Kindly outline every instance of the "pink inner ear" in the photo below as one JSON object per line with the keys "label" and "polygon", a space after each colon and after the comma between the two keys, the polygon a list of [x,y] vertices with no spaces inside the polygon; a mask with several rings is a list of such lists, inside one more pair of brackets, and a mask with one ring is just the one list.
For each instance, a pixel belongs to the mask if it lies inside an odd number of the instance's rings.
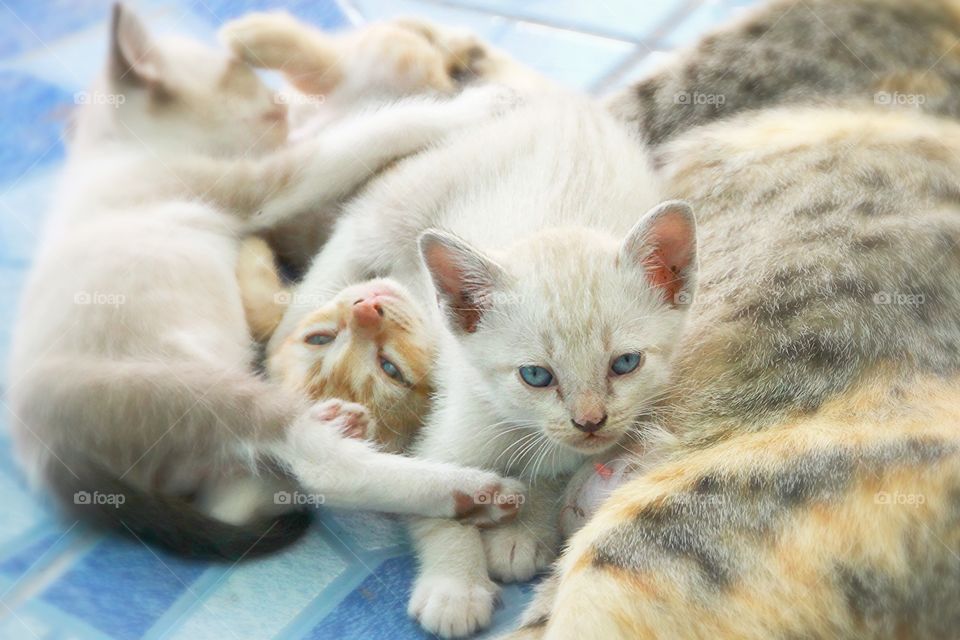
{"label": "pink inner ear", "polygon": [[685,286],[684,274],[690,265],[693,256],[692,247],[693,230],[685,219],[678,216],[667,215],[656,222],[650,234],[656,246],[643,261],[651,283],[664,291],[665,300],[672,303]]}
{"label": "pink inner ear", "polygon": [[435,243],[425,250],[424,256],[433,273],[436,284],[447,301],[447,305],[458,320],[463,330],[468,333],[475,332],[482,314],[481,310],[466,288],[465,283],[465,275],[461,266],[457,264],[447,248]]}

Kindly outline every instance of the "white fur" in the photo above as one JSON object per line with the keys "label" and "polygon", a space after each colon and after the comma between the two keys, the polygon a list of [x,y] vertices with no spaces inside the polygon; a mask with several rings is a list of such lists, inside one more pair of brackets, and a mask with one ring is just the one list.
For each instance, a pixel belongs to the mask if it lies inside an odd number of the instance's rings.
{"label": "white fur", "polygon": [[[497,109],[498,92],[473,92],[446,104],[428,100],[413,100],[351,119],[295,145],[281,148],[287,134],[271,97],[248,68],[196,43],[150,41],[138,20],[119,8],[108,75],[93,95],[122,95],[122,104],[92,103],[81,113],[57,205],[28,282],[16,326],[9,391],[15,435],[23,464],[35,481],[74,457],[90,459],[141,489],[200,494],[205,508],[230,520],[272,509],[272,480],[255,505],[224,495],[223,479],[249,476],[263,453],[285,462],[310,491],[327,494],[332,504],[441,516],[456,515],[455,490],[471,495],[501,484],[496,474],[383,454],[363,442],[345,438],[336,427],[339,411],[325,418],[305,410],[301,401],[252,374],[253,352],[234,271],[239,236],[311,209],[327,210],[387,163]],[[502,515],[484,506],[475,518],[496,520]],[[506,483],[504,492],[519,491],[519,483]],[[244,483],[242,495],[257,495]]]}
{"label": "white fur", "polygon": [[[564,478],[589,456],[613,448],[628,432],[638,414],[652,402],[668,376],[671,356],[686,310],[664,302],[640,263],[648,251],[645,226],[633,226],[660,199],[657,185],[641,144],[602,110],[577,97],[557,92],[534,98],[494,122],[468,130],[442,146],[406,162],[352,203],[299,290],[303,301],[371,275],[395,277],[418,296],[436,324],[442,348],[435,376],[440,394],[417,451],[425,457],[497,470],[530,481],[531,495],[515,524],[488,532],[438,520],[417,520],[411,529],[422,566],[408,610],[430,631],[445,637],[461,636],[488,625],[499,589],[489,577],[519,581],[546,567],[557,551],[556,509]],[[417,248],[418,237],[430,228],[450,232],[479,251],[470,275],[476,281],[493,274],[494,284],[484,291],[490,304],[476,333],[463,332],[447,321],[457,300],[445,300],[446,315],[436,309],[436,292]],[[549,363],[560,381],[562,396],[553,389],[533,389],[523,384],[516,373],[519,365]],[[608,413],[605,443],[589,442],[570,423],[572,416]],[[619,353],[642,349],[647,359],[641,370],[615,380],[609,377],[610,360]],[[276,346],[310,307],[294,305],[281,323],[271,346]]]}

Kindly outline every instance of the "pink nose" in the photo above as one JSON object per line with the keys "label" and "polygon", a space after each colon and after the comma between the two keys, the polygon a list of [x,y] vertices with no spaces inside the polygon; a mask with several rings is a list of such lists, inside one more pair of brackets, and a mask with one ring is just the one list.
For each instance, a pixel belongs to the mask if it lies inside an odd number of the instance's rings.
{"label": "pink nose", "polygon": [[375,295],[355,302],[353,306],[353,317],[358,326],[369,329],[378,326],[384,314],[383,308]]}

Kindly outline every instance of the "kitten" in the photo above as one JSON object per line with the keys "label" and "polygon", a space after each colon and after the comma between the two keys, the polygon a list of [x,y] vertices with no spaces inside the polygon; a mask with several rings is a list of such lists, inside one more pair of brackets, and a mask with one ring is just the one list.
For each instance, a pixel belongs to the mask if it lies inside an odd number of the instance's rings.
{"label": "kitten", "polygon": [[415,451],[426,458],[484,467],[531,482],[529,498],[516,522],[488,531],[432,519],[414,521],[412,531],[421,566],[409,608],[427,630],[447,637],[464,635],[488,624],[499,588],[490,579],[525,580],[548,565],[558,547],[557,510],[564,479],[590,456],[609,450],[626,438],[637,417],[660,394],[695,283],[696,263],[695,223],[689,207],[675,201],[655,206],[659,192],[646,155],[634,139],[599,107],[560,91],[533,98],[495,121],[474,128],[393,168],[348,205],[329,243],[318,256],[270,344],[269,353],[276,353],[311,309],[301,301],[373,276],[391,277],[408,288],[439,333],[439,359],[432,378],[439,394]]}
{"label": "kitten", "polygon": [[[407,450],[427,415],[432,388],[428,375],[435,357],[436,344],[420,309],[405,288],[395,281],[378,279],[347,287],[306,315],[266,362],[266,369],[271,379],[289,389],[313,400],[338,398],[366,406],[372,415],[365,430],[349,434],[376,442],[382,450],[398,453]],[[265,241],[252,237],[242,245],[238,273],[248,322],[257,338],[264,341],[272,335],[293,295],[281,280],[274,266],[274,258]]]}
{"label": "kitten", "polygon": [[[253,66],[282,72],[294,91],[281,94],[281,99],[290,105],[294,137],[311,136],[367,105],[375,105],[416,94],[451,95],[472,84],[495,84],[529,92],[552,89],[551,83],[465,30],[438,26],[422,20],[404,19],[370,25],[361,30],[333,34],[323,32],[284,13],[253,13],[226,24],[221,31],[221,38],[238,56]],[[305,215],[280,226],[266,236],[281,262],[299,276],[303,273],[328,237],[330,226],[323,216]]]}
{"label": "kitten", "polygon": [[[613,101],[655,142],[670,196],[687,198],[698,210],[702,266],[697,301],[679,347],[674,380],[658,414],[678,441],[661,452],[665,461],[619,489],[576,536],[527,612],[518,638],[768,638],[772,637],[953,638],[960,627],[960,534],[955,503],[960,491],[960,354],[960,257],[960,123],[924,114],[957,115],[957,3],[948,0],[774,2],[740,23],[709,36],[668,71],[644,80]],[[714,112],[666,106],[678,92],[726,95],[725,105]],[[911,85],[928,98],[921,109],[873,102],[872,94]]]}
{"label": "kitten", "polygon": [[489,522],[510,515],[510,510],[473,504],[472,495],[500,487],[511,493],[519,487],[490,473],[386,455],[339,433],[366,420],[361,408],[335,400],[309,407],[297,396],[252,374],[252,349],[234,271],[238,238],[309,210],[327,210],[379,168],[442,137],[446,132],[487,117],[501,101],[497,92],[474,92],[444,104],[427,100],[411,101],[345,121],[316,137],[286,146],[286,113],[246,64],[190,41],[154,41],[132,13],[118,4],[113,12],[106,77],[91,95],[124,99],[91,100],[79,118],[56,209],[27,284],[15,330],[9,393],[14,435],[22,464],[34,481],[48,483],[64,504],[79,514],[183,552],[238,558],[284,545],[307,524],[303,515],[275,502],[274,490],[289,485],[284,472],[289,470],[306,490],[324,494],[327,504],[446,516],[460,515]]}

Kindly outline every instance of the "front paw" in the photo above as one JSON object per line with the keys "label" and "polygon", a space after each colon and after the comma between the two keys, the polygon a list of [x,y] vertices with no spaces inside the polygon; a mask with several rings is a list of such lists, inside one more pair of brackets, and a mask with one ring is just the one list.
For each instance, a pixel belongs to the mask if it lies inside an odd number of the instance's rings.
{"label": "front paw", "polygon": [[237,56],[252,66],[273,69],[282,68],[293,55],[296,44],[292,35],[299,32],[301,25],[290,14],[283,12],[254,12],[228,22],[220,30],[219,35],[221,42]]}
{"label": "front paw", "polygon": [[491,474],[491,478],[469,493],[460,490],[454,491],[454,517],[462,523],[475,525],[483,528],[514,521],[525,499],[525,488],[523,484],[513,479],[499,478]]}
{"label": "front paw", "polygon": [[373,421],[366,407],[359,404],[336,399],[329,399],[318,403],[310,409],[309,415],[324,427],[338,430],[345,437],[360,439],[366,439],[372,429]]}
{"label": "front paw", "polygon": [[419,622],[424,629],[445,638],[454,638],[467,636],[489,625],[499,597],[499,587],[487,577],[478,577],[469,578],[438,576],[422,576],[417,581],[408,606],[408,614]]}
{"label": "front paw", "polygon": [[548,568],[556,556],[556,547],[547,540],[541,540],[528,527],[521,523],[513,523],[509,525],[481,532],[489,572],[492,577],[503,582],[519,582],[528,580],[538,573]]}

